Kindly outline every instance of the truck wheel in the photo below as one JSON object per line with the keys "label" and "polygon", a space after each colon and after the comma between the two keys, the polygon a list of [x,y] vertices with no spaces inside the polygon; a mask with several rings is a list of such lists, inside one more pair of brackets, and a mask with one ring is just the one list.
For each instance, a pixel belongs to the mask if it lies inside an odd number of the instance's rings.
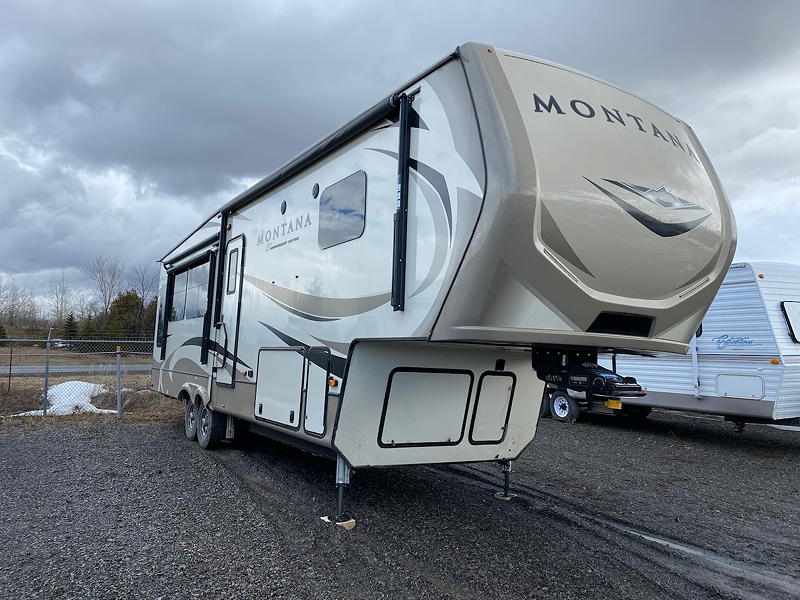
{"label": "truck wheel", "polygon": [[624,416],[632,420],[636,420],[637,421],[646,419],[650,415],[652,408],[648,406],[627,406],[624,410]]}
{"label": "truck wheel", "polygon": [[199,416],[197,423],[197,439],[200,446],[204,449],[212,449],[219,445],[224,436],[225,430],[225,415],[212,410],[209,406],[205,405],[200,407],[198,412]]}
{"label": "truck wheel", "polygon": [[540,405],[539,418],[548,418],[550,415],[550,395],[548,391],[547,387],[545,387],[543,393],[541,403]]}
{"label": "truck wheel", "polygon": [[186,437],[190,440],[196,439],[197,433],[197,428],[198,410],[196,402],[187,398],[185,404],[186,404],[184,417],[185,433]]}
{"label": "truck wheel", "polygon": [[577,402],[572,398],[568,396],[565,392],[557,391],[552,394],[549,405],[551,414],[555,421],[573,423],[577,421],[580,414],[580,408]]}

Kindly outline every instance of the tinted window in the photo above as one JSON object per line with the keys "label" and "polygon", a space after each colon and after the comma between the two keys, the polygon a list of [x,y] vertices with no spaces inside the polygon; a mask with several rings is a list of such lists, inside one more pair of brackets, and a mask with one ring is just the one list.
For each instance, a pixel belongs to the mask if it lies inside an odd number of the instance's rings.
{"label": "tinted window", "polygon": [[800,302],[783,301],[781,305],[789,327],[789,331],[792,338],[795,342],[800,342]]}
{"label": "tinted window", "polygon": [[202,317],[205,315],[208,298],[208,288],[209,266],[208,262],[193,268],[188,272],[189,277],[186,298],[185,318],[189,319]]}
{"label": "tinted window", "polygon": [[366,193],[366,172],[359,171],[324,189],[320,196],[318,242],[320,247],[324,249],[358,238],[362,235],[365,225]]}
{"label": "tinted window", "polygon": [[231,294],[236,291],[238,268],[238,255],[239,253],[238,248],[232,250],[229,254],[227,281],[227,294]]}
{"label": "tinted window", "polygon": [[155,344],[156,342],[156,347],[160,348],[162,345],[162,339],[164,331],[164,312],[161,298],[160,296],[158,300],[157,313],[157,330]]}
{"label": "tinted window", "polygon": [[184,316],[187,283],[188,279],[188,271],[183,272],[175,275],[174,280],[171,312],[169,320],[174,321],[182,320]]}
{"label": "tinted window", "polygon": [[208,293],[209,263],[204,263],[174,275],[173,293],[169,321],[178,321],[184,319],[193,319],[205,316],[208,299]]}

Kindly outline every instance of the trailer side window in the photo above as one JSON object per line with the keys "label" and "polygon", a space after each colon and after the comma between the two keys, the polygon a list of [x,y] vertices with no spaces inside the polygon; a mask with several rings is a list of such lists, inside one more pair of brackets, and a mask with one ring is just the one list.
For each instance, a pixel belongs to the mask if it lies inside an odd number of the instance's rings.
{"label": "trailer side window", "polygon": [[790,335],[794,342],[800,343],[800,302],[783,301],[781,305],[783,311],[788,325]]}
{"label": "trailer side window", "polygon": [[155,343],[157,348],[161,348],[162,344],[162,340],[164,332],[164,309],[163,305],[162,296],[159,296],[157,302],[157,330],[156,334]]}
{"label": "trailer side window", "polygon": [[188,271],[188,281],[186,297],[185,319],[190,319],[204,317],[206,310],[208,297],[209,263],[204,263],[194,267]]}
{"label": "trailer side window", "polygon": [[235,293],[237,284],[238,266],[238,258],[239,252],[238,248],[234,248],[229,254],[227,276],[227,286],[226,293],[231,294]]}
{"label": "trailer side window", "polygon": [[184,271],[175,275],[174,276],[173,293],[172,297],[171,310],[169,318],[170,322],[178,321],[183,319],[185,313],[186,293],[188,278],[188,271]]}
{"label": "trailer side window", "polygon": [[209,277],[210,266],[208,262],[203,262],[173,275],[173,281],[171,303],[171,308],[168,320],[172,322],[188,319],[200,318],[205,316],[208,303]]}
{"label": "trailer side window", "polygon": [[366,194],[367,177],[364,171],[357,172],[326,188],[320,195],[318,241],[320,248],[324,249],[344,243],[358,238],[363,234],[365,226]]}

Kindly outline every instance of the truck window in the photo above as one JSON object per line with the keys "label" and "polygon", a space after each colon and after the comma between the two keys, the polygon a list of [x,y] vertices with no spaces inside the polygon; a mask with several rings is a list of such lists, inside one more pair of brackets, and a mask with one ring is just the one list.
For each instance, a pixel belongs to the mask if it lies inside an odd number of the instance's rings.
{"label": "truck window", "polygon": [[785,316],[791,337],[795,343],[800,343],[800,302],[783,301],[781,306]]}
{"label": "truck window", "polygon": [[326,188],[320,195],[318,241],[320,248],[324,249],[359,238],[363,233],[365,226],[366,194],[367,177],[365,171],[358,171]]}

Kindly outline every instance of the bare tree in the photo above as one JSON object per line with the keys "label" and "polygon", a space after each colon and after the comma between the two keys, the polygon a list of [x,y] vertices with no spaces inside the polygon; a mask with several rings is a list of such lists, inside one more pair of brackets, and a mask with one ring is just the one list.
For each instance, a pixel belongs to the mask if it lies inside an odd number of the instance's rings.
{"label": "bare tree", "polygon": [[108,315],[112,303],[117,294],[120,290],[120,286],[124,269],[124,265],[118,257],[97,256],[86,265],[85,269],[95,284],[104,322]]}
{"label": "bare tree", "polygon": [[56,325],[60,326],[63,322],[67,314],[72,308],[73,301],[72,292],[68,285],[63,270],[59,276],[51,276],[49,281],[48,294],[44,300],[45,304],[54,320]]}
{"label": "bare tree", "polygon": [[131,287],[141,299],[143,310],[154,294],[158,284],[158,270],[145,263],[141,263],[130,268],[131,273],[128,282]]}
{"label": "bare tree", "polygon": [[10,281],[4,277],[5,276],[0,275],[0,320],[5,319],[8,306],[8,300]]}
{"label": "bare tree", "polygon": [[80,322],[90,317],[93,319],[98,311],[97,305],[90,293],[85,290],[79,290],[74,293],[73,309]]}

